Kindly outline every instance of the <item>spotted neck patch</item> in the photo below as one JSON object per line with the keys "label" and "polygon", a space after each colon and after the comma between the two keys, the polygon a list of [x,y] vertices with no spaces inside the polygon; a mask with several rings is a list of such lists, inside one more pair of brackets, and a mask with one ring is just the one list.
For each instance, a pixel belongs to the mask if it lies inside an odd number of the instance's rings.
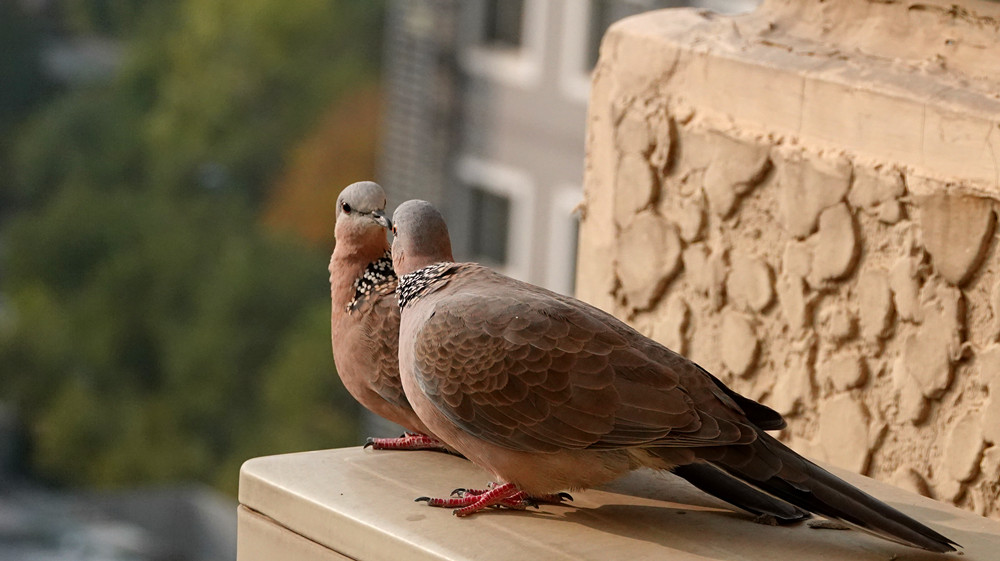
{"label": "spotted neck patch", "polygon": [[349,312],[357,309],[362,301],[370,294],[390,284],[397,278],[392,265],[391,253],[387,251],[382,257],[368,264],[362,274],[354,282],[355,293],[347,308]]}
{"label": "spotted neck patch", "polygon": [[450,262],[443,262],[424,267],[401,277],[396,291],[401,309],[414,300],[431,291],[438,280],[445,278],[457,271],[456,263]]}

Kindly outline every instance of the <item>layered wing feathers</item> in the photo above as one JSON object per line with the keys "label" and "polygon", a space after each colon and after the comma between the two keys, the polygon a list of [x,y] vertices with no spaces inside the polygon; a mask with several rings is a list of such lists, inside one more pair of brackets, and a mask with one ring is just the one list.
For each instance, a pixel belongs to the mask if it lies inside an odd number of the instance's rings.
{"label": "layered wing feathers", "polygon": [[476,268],[455,274],[446,292],[427,299],[434,310],[415,336],[415,374],[425,394],[449,419],[468,432],[491,443],[517,450],[552,452],[561,449],[600,449],[642,446],[710,446],[749,442],[757,438],[752,427],[746,423],[740,407],[694,364],[647,339],[613,317],[586,304]]}

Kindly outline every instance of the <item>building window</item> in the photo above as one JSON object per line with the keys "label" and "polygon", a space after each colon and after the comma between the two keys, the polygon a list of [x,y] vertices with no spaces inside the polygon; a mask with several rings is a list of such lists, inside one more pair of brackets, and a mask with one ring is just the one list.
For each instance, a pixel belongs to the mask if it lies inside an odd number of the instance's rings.
{"label": "building window", "polygon": [[530,176],[522,170],[471,156],[463,156],[458,159],[456,169],[457,179],[462,183],[462,197],[467,205],[469,221],[464,228],[469,250],[469,257],[496,268],[503,273],[520,280],[541,283],[531,266],[533,255],[542,251],[534,234],[534,216],[536,208],[535,186]]}
{"label": "building window", "polygon": [[524,8],[524,0],[488,0],[485,5],[483,43],[489,46],[504,48],[519,48],[522,43],[522,28]]}
{"label": "building window", "polygon": [[508,197],[491,192],[481,186],[473,185],[470,188],[470,205],[474,222],[471,241],[471,249],[475,259],[487,264],[502,265],[508,263],[508,248],[509,226],[511,202]]}
{"label": "building window", "polygon": [[505,85],[526,89],[537,87],[541,80],[546,36],[546,23],[549,0],[468,0],[460,3],[463,24],[459,31],[463,47],[460,57],[463,69],[471,75],[488,79]]}

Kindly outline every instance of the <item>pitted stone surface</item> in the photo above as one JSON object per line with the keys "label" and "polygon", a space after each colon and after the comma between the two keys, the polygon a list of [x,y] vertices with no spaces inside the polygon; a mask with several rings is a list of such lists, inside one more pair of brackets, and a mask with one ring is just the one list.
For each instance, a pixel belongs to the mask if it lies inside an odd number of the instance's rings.
{"label": "pitted stone surface", "polygon": [[817,327],[824,339],[834,342],[841,342],[853,337],[856,332],[855,328],[856,322],[850,311],[844,303],[836,300],[825,300],[821,305],[817,315]]}
{"label": "pitted stone surface", "polygon": [[626,153],[619,160],[618,172],[616,176],[615,201],[615,215],[618,223],[623,225],[628,223],[632,216],[642,209],[646,208],[657,196],[657,181],[653,170],[642,154]]}
{"label": "pitted stone surface", "polygon": [[909,372],[904,357],[901,356],[894,361],[892,371],[893,383],[898,395],[898,408],[900,416],[915,425],[920,425],[926,420],[929,413],[929,402],[925,397],[918,383]]}
{"label": "pitted stone surface", "polygon": [[709,206],[714,214],[721,217],[728,217],[735,208],[738,198],[751,190],[764,179],[771,166],[769,157],[770,147],[766,145],[762,146],[736,140],[720,134],[712,134],[710,138],[715,147],[713,152],[714,156],[704,176],[704,188],[709,202]]}
{"label": "pitted stone surface", "polygon": [[682,240],[688,243],[694,242],[702,238],[705,224],[705,214],[703,196],[695,195],[697,196],[681,198],[676,204],[675,208],[671,209],[668,214],[678,227],[680,235]]}
{"label": "pitted stone surface", "polygon": [[988,398],[983,411],[983,419],[982,423],[983,429],[983,438],[991,443],[995,446],[1000,446],[1000,393],[991,389],[989,398]]}
{"label": "pitted stone surface", "polygon": [[684,355],[687,351],[687,329],[689,324],[690,312],[689,306],[682,296],[674,294],[667,298],[666,303],[660,308],[664,310],[662,317],[653,325],[653,338],[677,353]]}
{"label": "pitted stone surface", "polygon": [[719,341],[726,343],[720,349],[723,363],[734,375],[743,377],[751,372],[758,355],[759,343],[753,327],[746,317],[736,312],[728,311],[723,314]]}
{"label": "pitted stone surface", "polygon": [[616,130],[616,145],[623,154],[628,153],[645,155],[651,147],[653,140],[649,125],[644,115],[636,110],[630,110],[625,113]]}
{"label": "pitted stone surface", "polygon": [[870,443],[869,430],[870,414],[864,406],[848,394],[841,394],[821,404],[819,410],[819,443],[825,454],[825,460],[837,466],[858,473],[865,473],[870,457]]}
{"label": "pitted stone surface", "polygon": [[810,278],[818,282],[839,279],[847,275],[852,271],[858,257],[859,249],[855,231],[853,218],[846,204],[838,204],[823,210],[819,217],[819,228],[815,238],[815,246],[811,268]]}
{"label": "pitted stone surface", "polygon": [[889,282],[893,295],[893,301],[900,318],[907,321],[920,323],[922,319],[919,301],[920,282],[918,276],[918,270],[919,264],[915,258],[910,256],[900,256],[889,270]]}
{"label": "pitted stone surface", "polygon": [[783,253],[782,262],[782,269],[785,273],[803,278],[807,278],[810,275],[813,258],[813,252],[811,244],[803,241],[793,240],[789,240],[786,245]]}
{"label": "pitted stone surface", "polygon": [[898,170],[891,168],[876,169],[856,168],[853,182],[848,198],[851,205],[876,216],[883,222],[890,224],[894,224],[902,218],[902,209],[898,199],[905,194],[906,188],[902,174]]}
{"label": "pitted stone surface", "polygon": [[922,230],[923,243],[931,257],[933,268],[952,285],[960,286],[969,279],[981,263],[995,226],[995,216],[991,202],[984,198],[940,192],[918,198],[920,223]]}
{"label": "pitted stone surface", "polygon": [[952,370],[947,345],[941,343],[939,336],[928,331],[921,331],[906,336],[902,356],[906,370],[918,386],[921,392],[926,398],[939,398],[951,382],[952,376]]}
{"label": "pitted stone surface", "polygon": [[842,201],[847,193],[851,182],[852,171],[850,162],[843,158],[828,160],[823,158],[803,159],[799,154],[775,156],[779,187],[779,204],[785,228],[791,235],[800,238],[805,238],[815,231],[820,214],[826,209]]}
{"label": "pitted stone surface", "polygon": [[724,255],[717,253],[713,253],[703,244],[692,244],[684,249],[682,256],[685,270],[696,290],[700,293],[707,296],[713,311],[721,308],[725,302],[725,282],[727,271]]}
{"label": "pitted stone surface", "polygon": [[651,165],[658,170],[665,173],[669,172],[673,163],[676,140],[676,128],[672,119],[664,110],[652,116],[650,127],[655,146],[649,157]]}
{"label": "pitted stone surface", "polygon": [[760,259],[742,255],[734,256],[726,285],[729,298],[734,305],[745,310],[760,312],[769,306],[774,297],[774,291],[772,283],[772,272],[767,263]]}
{"label": "pitted stone surface", "polygon": [[634,309],[646,309],[655,303],[662,295],[667,285],[680,268],[681,243],[677,230],[658,215],[651,211],[644,211],[636,216],[622,231],[617,241],[617,255],[616,266],[622,289],[630,307]]}
{"label": "pitted stone surface", "polygon": [[818,378],[822,380],[829,380],[837,391],[843,391],[862,386],[867,381],[868,373],[864,360],[858,356],[846,354],[828,358],[817,366]]}
{"label": "pitted stone surface", "polygon": [[994,330],[994,339],[1000,339],[1000,280],[994,286],[991,295],[990,303],[993,314]]}
{"label": "pitted stone surface", "polygon": [[775,382],[765,403],[784,416],[793,416],[799,413],[805,404],[811,401],[814,389],[813,372],[813,366],[815,361],[816,347],[815,341],[811,338],[807,338],[795,342],[791,345],[784,361],[784,366]]}
{"label": "pitted stone surface", "polygon": [[962,482],[966,482],[972,479],[978,473],[983,445],[983,435],[981,415],[977,412],[971,411],[963,416],[952,426],[948,436],[945,452],[942,458],[949,475],[955,480]]}
{"label": "pitted stone surface", "polygon": [[858,276],[857,295],[860,332],[865,339],[876,340],[885,337],[891,329],[894,309],[888,273],[882,269],[872,268],[864,271]]}
{"label": "pitted stone surface", "polygon": [[906,465],[902,465],[896,469],[890,477],[888,482],[897,487],[928,497],[932,497],[929,487],[926,480],[921,474],[911,467]]}
{"label": "pitted stone surface", "polygon": [[801,333],[812,324],[810,310],[810,299],[805,281],[800,277],[792,275],[782,274],[777,281],[777,292],[781,308],[782,314],[793,333]]}

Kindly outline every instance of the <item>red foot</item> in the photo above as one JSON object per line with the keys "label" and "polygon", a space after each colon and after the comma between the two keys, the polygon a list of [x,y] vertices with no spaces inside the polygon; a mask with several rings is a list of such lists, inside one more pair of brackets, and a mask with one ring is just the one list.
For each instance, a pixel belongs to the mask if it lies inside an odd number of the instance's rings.
{"label": "red foot", "polygon": [[371,447],[375,450],[430,450],[450,452],[443,442],[423,434],[415,433],[407,433],[402,436],[395,438],[377,438],[369,437],[366,442],[363,448]]}
{"label": "red foot", "polygon": [[415,500],[427,502],[429,506],[454,508],[461,507],[452,512],[457,516],[466,516],[491,507],[524,510],[529,507],[537,508],[539,503],[561,504],[565,500],[573,500],[568,493],[562,493],[538,496],[529,496],[514,485],[510,483],[497,484],[492,482],[487,489],[456,489],[451,493],[452,497],[446,499],[422,497]]}

